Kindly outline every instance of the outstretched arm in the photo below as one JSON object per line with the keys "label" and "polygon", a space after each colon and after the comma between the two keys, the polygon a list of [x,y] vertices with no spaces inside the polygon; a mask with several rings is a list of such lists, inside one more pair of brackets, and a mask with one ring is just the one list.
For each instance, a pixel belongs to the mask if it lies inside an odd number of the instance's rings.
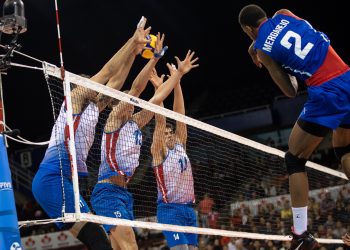
{"label": "outstretched arm", "polygon": [[[170,93],[178,82],[179,82],[183,75],[189,72],[191,69],[200,66],[197,64],[193,64],[199,59],[197,58],[193,59],[194,53],[189,50],[184,60],[182,61],[177,57],[175,57],[177,61],[178,65],[178,70],[172,75],[171,75],[169,79],[157,89],[153,97],[148,101],[155,104],[160,105],[164,100]],[[138,123],[139,126],[143,126],[149,122],[152,117],[152,112],[145,110],[133,115],[133,120]]]}
{"label": "outstretched arm", "polygon": [[115,55],[108,61],[98,73],[90,79],[99,83],[104,84],[108,81],[109,86],[119,90],[122,86],[133,62],[135,57],[142,48],[144,44],[148,42],[146,38],[150,31],[151,27],[145,28],[146,23],[147,19],[142,17],[140,21],[137,26],[136,30],[133,35]]}
{"label": "outstretched arm", "polygon": [[[173,111],[184,115],[185,113],[185,107],[182,89],[181,87],[180,80],[176,86],[175,85],[174,92]],[[178,121],[176,121],[176,132],[175,130],[177,140],[184,146],[186,145],[187,137],[187,128],[186,124]],[[167,66],[170,73],[170,75],[174,74],[177,70],[175,65],[173,64],[170,65],[168,62]]]}
{"label": "outstretched arm", "polygon": [[[184,115],[185,113],[185,108],[183,95],[182,90],[180,83],[174,88],[174,98],[173,111],[177,112]],[[185,123],[178,121],[176,121],[176,136],[181,144],[185,147],[186,146],[187,138],[187,126]]]}
{"label": "outstretched arm", "polygon": [[170,93],[179,82],[183,76],[183,75],[187,74],[190,70],[199,66],[199,64],[195,64],[195,63],[198,59],[198,57],[197,57],[193,59],[195,53],[189,50],[184,60],[182,61],[177,57],[174,58],[176,59],[178,66],[178,70],[171,75],[170,78],[159,87],[154,95],[150,100],[151,103],[157,104],[159,105]]}
{"label": "outstretched arm", "polygon": [[[145,126],[152,118],[154,114],[152,111],[145,109],[142,110],[133,115],[133,120],[137,123],[139,128],[141,128]],[[156,92],[159,87],[163,84],[164,79],[164,75],[163,75],[159,77],[155,68],[153,68],[151,75],[149,80],[150,80],[154,87],[154,92]],[[162,102],[160,106],[163,106]]]}
{"label": "outstretched arm", "polygon": [[[128,94],[137,97],[143,92],[155,66],[158,61],[161,57],[152,57],[149,61],[141,71],[135,79],[130,90]],[[147,112],[141,112],[134,114],[132,118],[138,125],[140,129],[147,124],[153,117],[153,113],[149,111]],[[158,52],[163,51],[164,34],[163,33],[162,38],[158,32],[157,38],[156,47],[155,51]],[[132,104],[126,103],[122,103],[118,105],[118,112],[114,113],[115,116],[124,111],[132,106]]]}
{"label": "outstretched arm", "polygon": [[[150,31],[150,27],[144,29],[146,22],[146,18],[142,17],[138,25],[136,30],[133,35],[119,51],[112,57],[96,75],[90,78],[95,81],[104,84],[107,80],[107,86],[115,89],[120,90],[124,83],[129,73],[136,56],[148,40],[146,38]],[[97,104],[100,111],[104,109],[108,103],[110,99],[100,95],[95,100]]]}
{"label": "outstretched arm", "polygon": [[298,87],[298,83],[295,77],[290,75],[276,62],[269,56],[260,50],[257,50],[257,55],[260,61],[267,69],[271,77],[275,83],[287,97],[295,97],[297,93]]}
{"label": "outstretched arm", "polygon": [[[163,161],[166,153],[165,150],[165,142],[164,137],[166,126],[166,118],[163,116],[159,114],[155,114],[155,129],[153,135],[153,139],[151,147],[151,151],[153,159],[153,165],[156,166],[160,165]],[[150,80],[153,85],[155,89],[155,91],[163,84],[163,80],[164,76],[163,74],[160,78],[157,74],[156,70],[154,69],[151,76]],[[162,102],[159,106],[164,107],[163,103]],[[152,115],[153,117],[153,112]]]}
{"label": "outstretched arm", "polygon": [[164,151],[165,147],[165,142],[164,137],[166,125],[166,118],[163,116],[159,114],[155,114],[155,127],[153,135],[153,139],[151,147],[151,151],[153,159],[153,166],[157,166],[161,164],[163,162],[165,155],[166,152]]}
{"label": "outstretched arm", "polygon": [[[156,65],[160,58],[161,57],[155,57],[155,56],[148,61],[148,62],[135,79],[131,87],[129,94],[134,96],[137,97],[143,92],[151,75],[152,71]],[[158,31],[157,38],[155,51],[155,53],[159,52],[163,50],[163,44],[165,36],[163,33],[162,37]]]}
{"label": "outstretched arm", "polygon": [[[142,17],[138,25],[136,30],[133,35],[124,45],[102,68],[99,72],[89,79],[101,84],[106,84],[111,87],[119,90],[123,85],[133,63],[136,55],[140,49],[147,41],[146,36],[150,31],[151,27],[144,29],[147,19]],[[96,103],[100,111],[104,109],[108,102],[109,102],[110,98],[104,97],[100,94],[96,97],[96,92],[90,89],[85,88],[80,86],[72,91],[73,107],[73,113],[80,113],[88,102],[90,100],[94,100]]]}

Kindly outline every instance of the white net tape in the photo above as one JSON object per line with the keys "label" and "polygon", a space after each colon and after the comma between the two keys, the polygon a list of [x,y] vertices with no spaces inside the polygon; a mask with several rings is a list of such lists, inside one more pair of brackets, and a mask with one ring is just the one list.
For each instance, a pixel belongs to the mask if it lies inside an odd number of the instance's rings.
{"label": "white net tape", "polygon": [[[216,144],[214,141],[212,146],[224,151],[227,141],[231,141],[245,148],[241,151],[228,151],[229,154],[234,152],[238,154],[237,162],[244,167],[245,163],[244,160],[252,160],[244,155],[245,150],[252,148],[254,152],[259,151],[280,158],[284,157],[285,152],[248,139],[218,128],[178,113],[124,93],[94,82],[90,80],[67,71],[65,73],[67,79],[72,83],[95,91],[119,100],[164,116],[170,119],[184,123],[193,128],[199,131],[205,135],[206,133],[216,138],[220,138]],[[138,217],[136,220],[129,220],[107,217],[84,213],[64,213],[62,217],[57,219],[40,221],[21,222],[22,225],[48,223],[48,221],[54,222],[61,221],[65,222],[86,221],[94,222],[102,224],[130,226],[151,229],[200,234],[207,235],[218,235],[230,237],[271,240],[286,241],[292,239],[288,236],[245,232],[197,227],[181,226],[151,222],[140,221]],[[346,176],[341,172],[328,168],[310,161],[305,164],[309,168],[328,175],[332,178],[338,178],[343,180],[347,180]],[[61,75],[60,69],[53,65],[45,63],[44,68],[45,72],[50,76],[59,79]],[[243,184],[248,181],[243,173],[240,177],[239,169],[234,169],[238,172],[233,174],[241,180],[230,179],[229,182],[239,181]],[[320,243],[335,244],[340,244],[343,242],[339,239],[318,239]],[[227,165],[225,171],[229,171],[231,158],[221,159]],[[206,185],[207,189],[220,187],[220,183],[216,184],[218,186],[212,187],[208,184],[200,182],[200,185]],[[281,159],[271,159],[272,164],[280,165]],[[251,170],[247,170],[247,176],[256,174],[252,168]],[[247,166],[254,166],[256,162],[246,162]],[[227,183],[223,183],[223,186],[227,184],[227,188],[233,187]],[[207,172],[211,172],[210,167],[206,166],[200,166],[208,168]],[[205,136],[199,135],[199,139],[203,140]],[[283,199],[289,199],[289,195],[285,195]],[[268,168],[268,159],[264,166]],[[238,189],[231,192],[241,192]],[[218,158],[226,156],[220,154]],[[156,206],[155,202],[149,206]],[[207,177],[200,176],[201,180]],[[75,190],[78,194],[76,184]],[[266,200],[266,196],[261,198]],[[227,146],[228,150],[231,147]],[[268,175],[268,172],[263,173]],[[225,202],[230,204],[230,201]]]}

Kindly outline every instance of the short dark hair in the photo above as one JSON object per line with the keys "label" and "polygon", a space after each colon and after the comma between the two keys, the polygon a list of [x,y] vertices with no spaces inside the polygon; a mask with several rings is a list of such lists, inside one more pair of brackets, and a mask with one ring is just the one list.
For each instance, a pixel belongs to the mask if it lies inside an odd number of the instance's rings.
{"label": "short dark hair", "polygon": [[79,76],[90,79],[91,77],[91,76],[87,74],[82,73],[80,74],[79,75]]}
{"label": "short dark hair", "polygon": [[251,4],[242,8],[239,14],[239,21],[240,25],[245,25],[257,28],[259,24],[258,21],[263,18],[267,17],[266,13],[262,8],[257,5],[253,4]]}
{"label": "short dark hair", "polygon": [[173,133],[175,130],[174,125],[171,123],[167,122],[166,124],[166,128],[172,129],[171,130]]}
{"label": "short dark hair", "polygon": [[[109,102],[108,107],[112,108],[120,103],[120,100],[115,98],[112,98],[111,96],[111,101]],[[123,90],[125,91],[121,91],[124,93],[128,94],[130,90]]]}

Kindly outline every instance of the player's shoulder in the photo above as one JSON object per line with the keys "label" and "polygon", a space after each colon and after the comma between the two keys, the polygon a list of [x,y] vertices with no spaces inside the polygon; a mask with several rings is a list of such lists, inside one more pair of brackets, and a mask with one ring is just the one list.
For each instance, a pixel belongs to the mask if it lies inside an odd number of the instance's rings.
{"label": "player's shoulder", "polygon": [[275,16],[279,14],[285,15],[296,18],[297,19],[303,19],[301,18],[296,15],[291,11],[287,9],[281,9],[277,11],[276,11],[274,15]]}

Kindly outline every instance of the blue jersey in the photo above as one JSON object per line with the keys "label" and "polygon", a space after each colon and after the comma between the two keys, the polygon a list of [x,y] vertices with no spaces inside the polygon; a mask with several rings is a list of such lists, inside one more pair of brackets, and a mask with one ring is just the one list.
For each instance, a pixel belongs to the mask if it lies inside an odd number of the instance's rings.
{"label": "blue jersey", "polygon": [[278,14],[261,24],[255,44],[255,49],[261,50],[268,55],[278,63],[289,73],[304,81],[311,77],[322,65],[327,55],[330,44],[330,41],[324,33],[317,31],[305,20],[301,19],[296,16],[292,16],[285,14]]}

